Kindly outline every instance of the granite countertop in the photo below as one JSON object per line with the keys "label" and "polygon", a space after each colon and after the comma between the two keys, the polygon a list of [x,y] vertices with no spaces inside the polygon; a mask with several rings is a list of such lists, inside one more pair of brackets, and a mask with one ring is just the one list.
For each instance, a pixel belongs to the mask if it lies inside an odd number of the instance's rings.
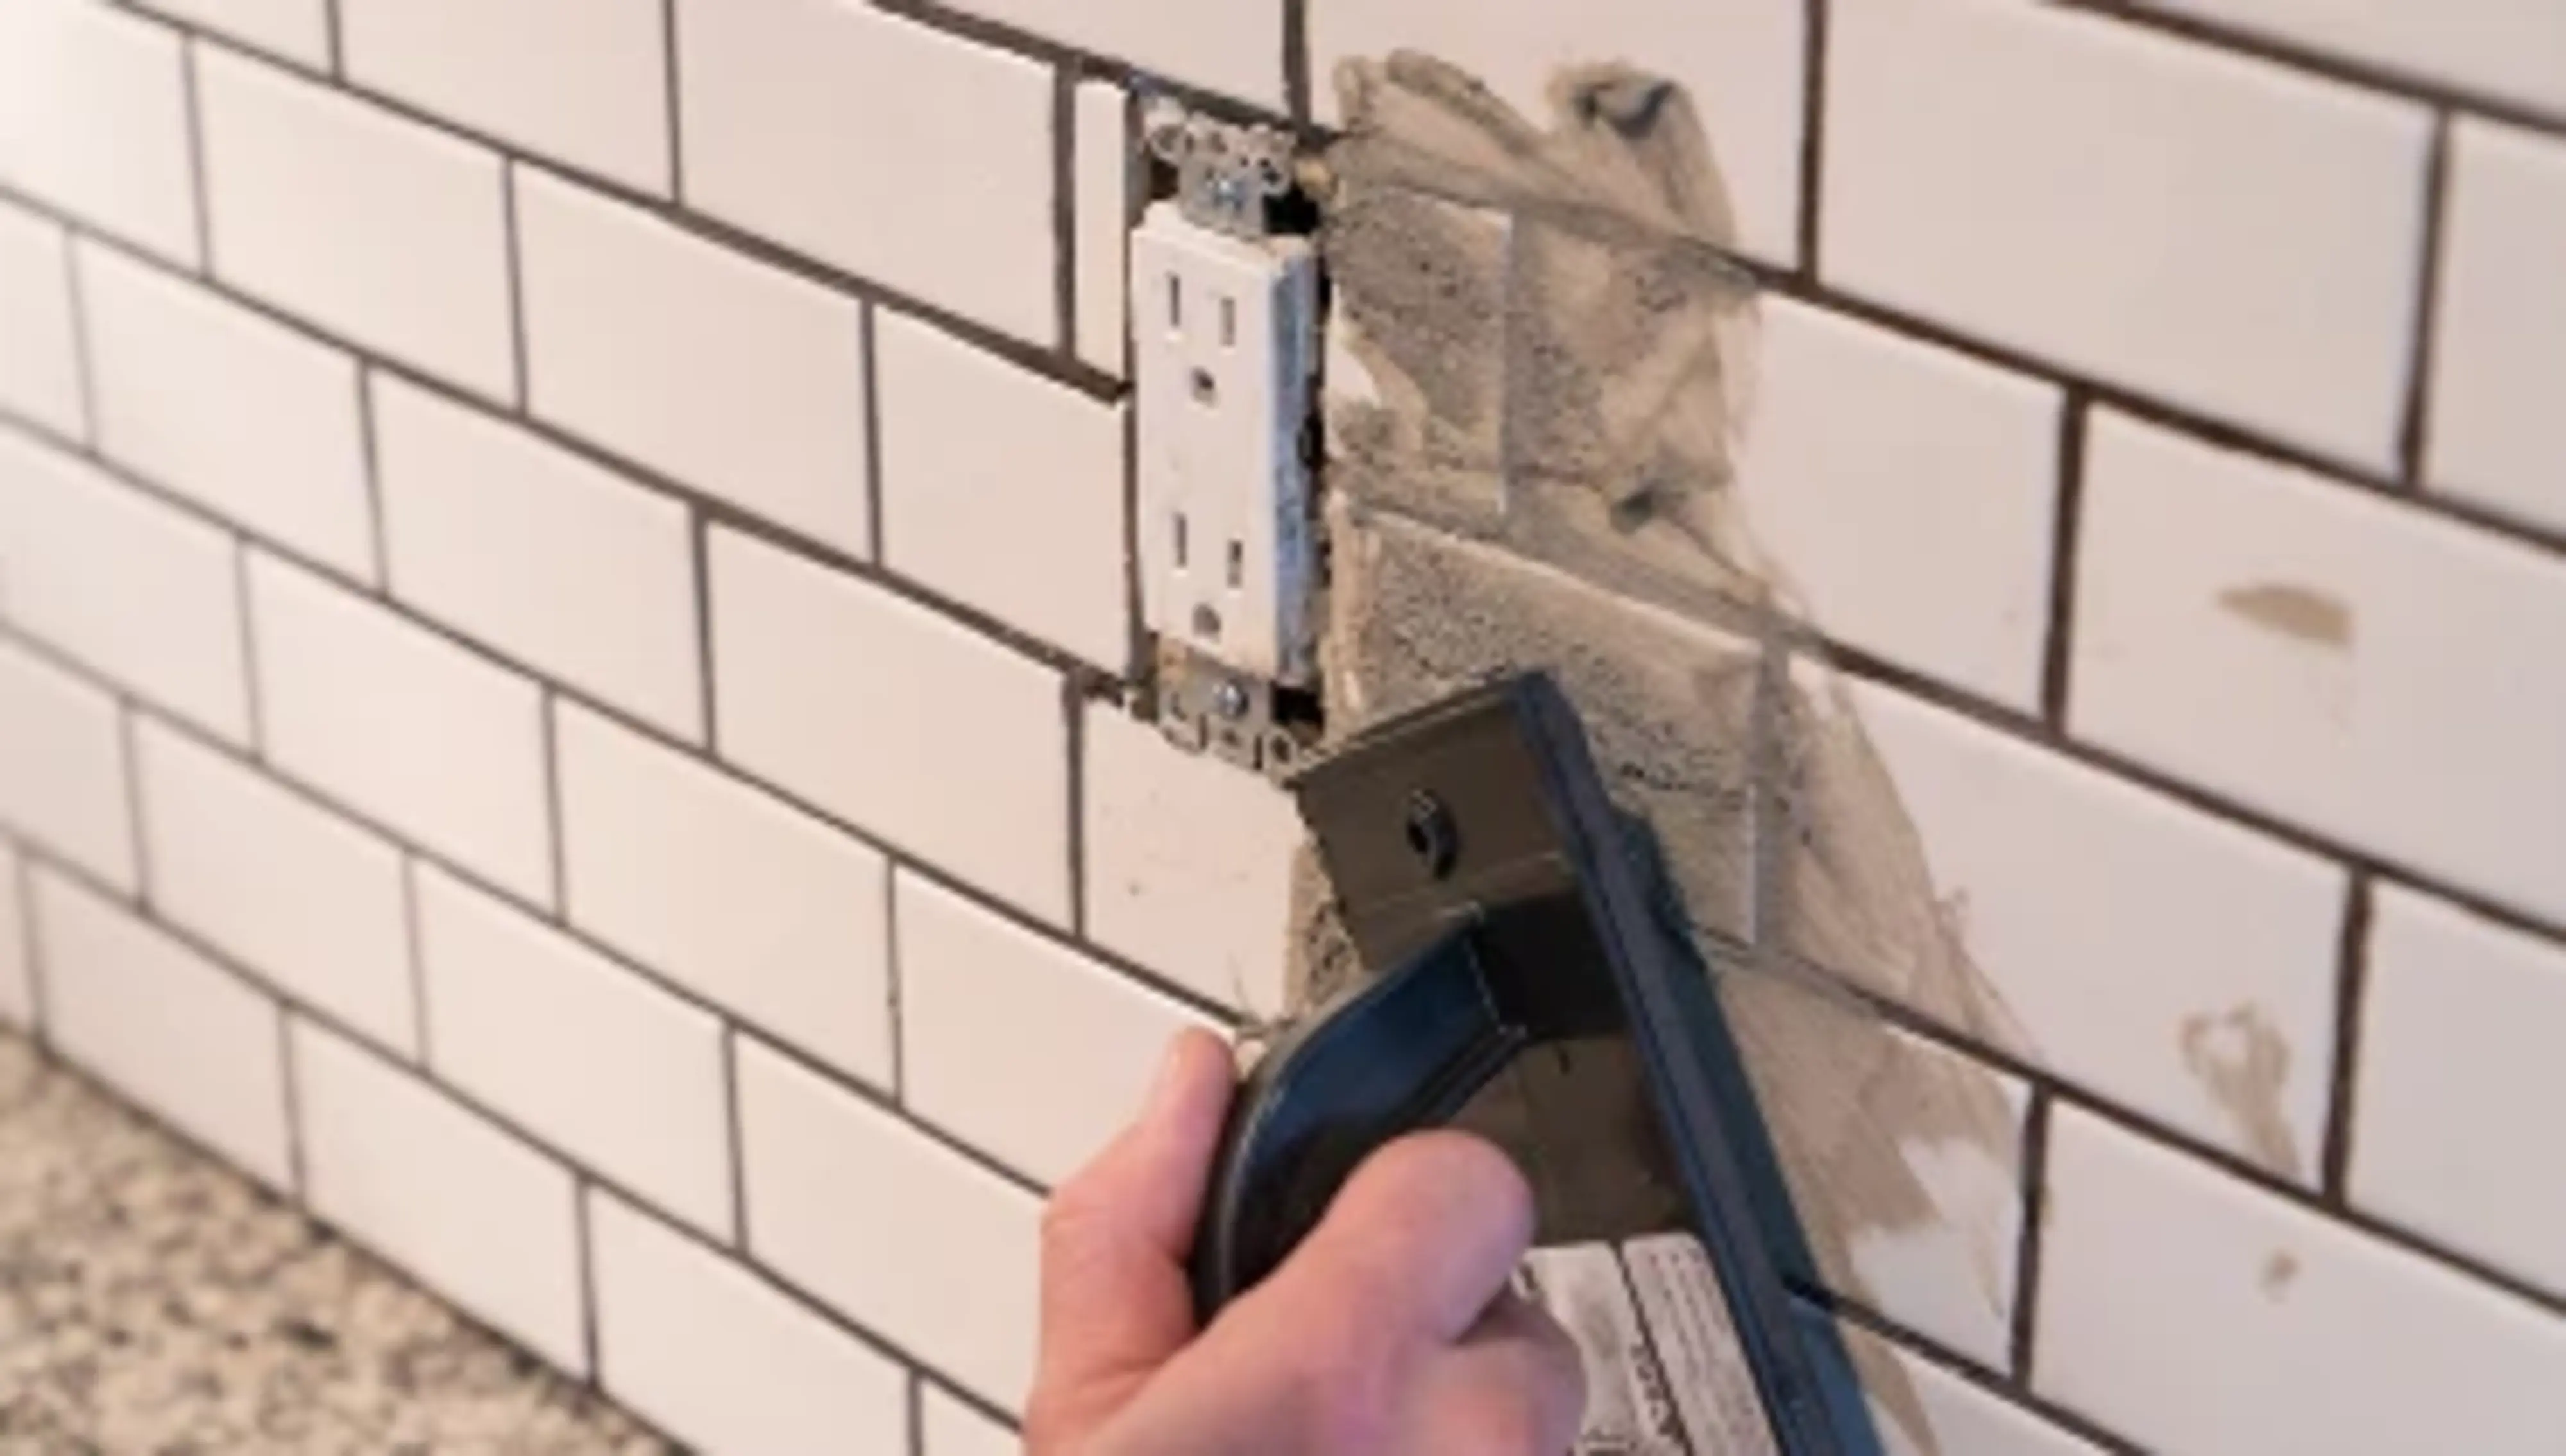
{"label": "granite countertop", "polygon": [[632,1418],[471,1323],[270,1194],[45,1060],[25,1039],[0,1031],[0,1453],[655,1453],[670,1449]]}

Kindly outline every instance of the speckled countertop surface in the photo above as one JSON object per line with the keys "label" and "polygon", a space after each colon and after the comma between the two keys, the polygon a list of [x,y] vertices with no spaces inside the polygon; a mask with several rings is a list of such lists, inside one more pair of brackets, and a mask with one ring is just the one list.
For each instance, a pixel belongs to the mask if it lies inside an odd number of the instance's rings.
{"label": "speckled countertop surface", "polygon": [[669,1449],[628,1417],[499,1340],[250,1183],[42,1059],[23,1039],[0,1032],[0,1453],[642,1453]]}

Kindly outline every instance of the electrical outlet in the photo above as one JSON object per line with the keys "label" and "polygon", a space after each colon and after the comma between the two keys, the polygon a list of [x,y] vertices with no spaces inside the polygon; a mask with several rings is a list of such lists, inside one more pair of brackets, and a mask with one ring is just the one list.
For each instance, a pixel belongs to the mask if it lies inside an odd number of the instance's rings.
{"label": "electrical outlet", "polygon": [[1212,230],[1187,219],[1175,202],[1152,204],[1134,235],[1131,257],[1139,432],[1139,532],[1144,622],[1163,638],[1270,683],[1304,684],[1313,672],[1315,547],[1309,463],[1302,457],[1301,434],[1311,411],[1318,325],[1317,261],[1308,239],[1288,236],[1245,237]]}

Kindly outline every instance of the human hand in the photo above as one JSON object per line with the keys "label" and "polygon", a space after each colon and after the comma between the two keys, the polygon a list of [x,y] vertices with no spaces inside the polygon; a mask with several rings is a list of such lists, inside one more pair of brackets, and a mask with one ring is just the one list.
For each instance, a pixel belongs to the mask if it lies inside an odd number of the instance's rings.
{"label": "human hand", "polygon": [[1574,1442],[1585,1400],[1579,1355],[1558,1328],[1506,1288],[1534,1230],[1531,1194],[1505,1154],[1469,1135],[1441,1130],[1401,1139],[1367,1159],[1283,1268],[1197,1331],[1184,1266],[1236,1075],[1226,1048],[1206,1032],[1188,1032],[1175,1041],[1136,1121],[1052,1198],[1043,1222],[1042,1350],[1027,1423],[1030,1456],[1559,1456]]}

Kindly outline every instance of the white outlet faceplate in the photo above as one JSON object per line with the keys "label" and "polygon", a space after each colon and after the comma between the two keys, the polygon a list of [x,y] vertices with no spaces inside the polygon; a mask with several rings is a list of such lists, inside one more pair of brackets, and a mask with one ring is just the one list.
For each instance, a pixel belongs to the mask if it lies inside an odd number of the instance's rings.
{"label": "white outlet faceplate", "polygon": [[1312,672],[1314,558],[1310,471],[1301,451],[1301,430],[1310,413],[1317,338],[1317,261],[1306,238],[1242,238],[1199,227],[1163,200],[1149,209],[1133,238],[1131,294],[1136,348],[1139,450],[1139,535],[1145,622],[1152,630],[1242,672],[1280,683],[1305,683]]}

